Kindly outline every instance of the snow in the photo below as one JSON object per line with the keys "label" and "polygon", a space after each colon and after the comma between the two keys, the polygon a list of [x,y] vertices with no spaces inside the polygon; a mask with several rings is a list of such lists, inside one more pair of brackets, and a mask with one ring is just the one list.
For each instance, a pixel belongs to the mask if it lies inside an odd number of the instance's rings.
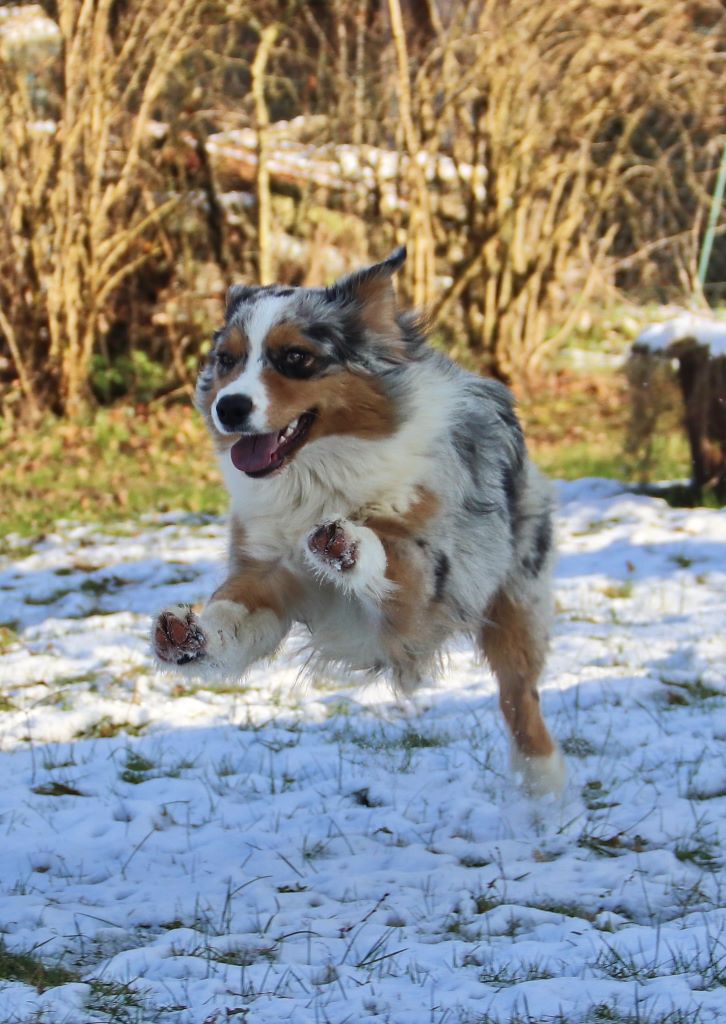
{"label": "snow", "polygon": [[[268,165],[271,174],[283,180],[304,181],[321,187],[350,192],[379,190],[386,209],[394,210],[402,208],[407,202],[398,192],[400,181],[406,176],[410,162],[408,155],[367,145],[303,143],[297,137],[303,125],[279,120],[270,125],[270,149]],[[483,201],[486,196],[487,170],[485,166],[459,162],[444,154],[435,155],[422,150],[417,153],[415,159],[424,172],[427,181],[450,186],[458,181],[468,183],[476,199]],[[238,128],[211,134],[205,143],[211,157],[252,174],[257,164],[257,134],[252,128]]]}
{"label": "snow", "polygon": [[419,693],[415,707],[400,708],[383,684],[327,676],[300,683],[299,638],[235,689],[206,690],[153,672],[148,651],[149,616],[167,603],[201,600],[220,579],[225,530],[219,521],[173,514],[107,529],[67,525],[0,564],[5,649],[0,664],[3,730],[0,739],[0,933],[9,952],[27,953],[71,972],[68,981],[40,991],[17,980],[0,981],[0,1021],[95,1023],[120,1020],[182,1024],[379,1021],[400,1024],[616,1019],[723,1021],[726,968],[725,849],[726,822],[726,512],[669,508],[662,500],[631,494],[612,481],[585,480],[561,486],[556,631],[542,690],[544,712],[567,753],[570,779],[564,799],[530,802],[513,790],[494,683],[465,642],[453,646],[444,679]]}
{"label": "snow", "polygon": [[35,43],[43,43],[57,40],[60,34],[58,26],[55,22],[45,15],[40,4],[25,4],[10,6],[0,10],[0,44],[10,47]]}
{"label": "snow", "polygon": [[655,353],[668,354],[671,346],[680,341],[692,340],[709,350],[713,358],[726,357],[726,321],[688,312],[683,312],[678,315],[661,323],[652,324],[643,330],[636,339],[634,348],[647,350]]}

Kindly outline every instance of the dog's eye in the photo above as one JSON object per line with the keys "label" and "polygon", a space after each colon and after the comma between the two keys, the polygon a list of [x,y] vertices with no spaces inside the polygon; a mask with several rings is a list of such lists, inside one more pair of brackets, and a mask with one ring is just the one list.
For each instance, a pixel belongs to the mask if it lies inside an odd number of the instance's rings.
{"label": "dog's eye", "polygon": [[216,361],[218,369],[222,373],[227,373],[234,367],[237,361],[232,355],[226,352],[220,352],[216,354]]}
{"label": "dog's eye", "polygon": [[283,351],[280,355],[278,361],[278,367],[282,373],[292,376],[306,376],[313,370],[315,363],[315,358],[313,354],[303,349],[291,348]]}

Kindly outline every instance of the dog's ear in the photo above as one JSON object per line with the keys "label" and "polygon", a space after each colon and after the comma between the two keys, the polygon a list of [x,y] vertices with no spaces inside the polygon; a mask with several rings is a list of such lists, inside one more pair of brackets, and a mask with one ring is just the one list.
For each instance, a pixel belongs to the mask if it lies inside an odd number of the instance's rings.
{"label": "dog's ear", "polygon": [[249,300],[259,289],[255,286],[251,286],[240,284],[232,284],[227,291],[225,306],[225,316],[227,321],[240,305]]}
{"label": "dog's ear", "polygon": [[326,290],[326,295],[330,301],[347,305],[354,304],[365,327],[380,335],[389,336],[396,331],[396,315],[397,311],[396,298],[392,283],[392,278],[406,260],[406,248],[403,246],[396,249],[386,260],[342,277]]}

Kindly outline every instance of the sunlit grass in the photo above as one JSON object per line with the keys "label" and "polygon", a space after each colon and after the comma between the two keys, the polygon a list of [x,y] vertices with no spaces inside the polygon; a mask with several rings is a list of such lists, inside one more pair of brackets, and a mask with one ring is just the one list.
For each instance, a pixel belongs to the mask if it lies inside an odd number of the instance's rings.
{"label": "sunlit grass", "polygon": [[[0,423],[0,441],[4,453],[0,482],[4,499],[0,512],[0,538],[13,533],[30,540],[52,529],[57,520],[104,523],[135,518],[141,514],[174,510],[216,515],[224,511],[227,501],[204,423],[189,403],[160,408],[121,406],[99,410],[94,418],[78,424],[49,418],[33,429]],[[635,468],[624,452],[630,403],[623,373],[603,370],[597,376],[567,373],[531,393],[520,395],[519,410],[533,459],[553,478],[571,479],[592,475],[636,481]],[[658,430],[649,475],[651,480],[686,479],[690,476],[689,451],[680,422],[680,406],[676,403]],[[19,544],[0,540],[0,551],[11,548],[17,557]]]}
{"label": "sunlit grass", "polygon": [[10,427],[0,421],[0,440],[4,455],[0,479],[4,499],[0,511],[0,530],[3,537],[12,532],[27,538],[48,532],[57,520],[106,523],[150,513],[172,510],[217,514],[225,507],[224,493],[207,434],[197,413],[189,406],[183,405],[162,409],[123,406],[99,411],[94,418],[79,424],[49,418],[36,427]]}

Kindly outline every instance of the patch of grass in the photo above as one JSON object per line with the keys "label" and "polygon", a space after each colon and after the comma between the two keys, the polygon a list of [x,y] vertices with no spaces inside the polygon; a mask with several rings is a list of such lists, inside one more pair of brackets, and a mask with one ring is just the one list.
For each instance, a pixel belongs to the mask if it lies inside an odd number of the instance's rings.
{"label": "patch of grass", "polygon": [[358,805],[369,808],[378,807],[382,806],[384,802],[380,799],[376,797],[371,797],[368,786],[354,791],[350,794],[352,798]]}
{"label": "patch of grass", "polygon": [[610,584],[602,588],[602,592],[608,599],[626,599],[632,596],[633,588],[633,584],[631,580],[616,584]]}
{"label": "patch of grass", "polygon": [[24,603],[31,606],[46,606],[60,600],[71,592],[71,588],[60,588],[48,594],[38,597],[25,596]]}
{"label": "patch of grass", "polygon": [[213,962],[235,966],[246,967],[261,961],[273,962],[277,957],[279,948],[275,945],[267,947],[242,947],[223,952],[209,951],[209,958]]}
{"label": "patch of grass", "polygon": [[120,589],[124,586],[128,585],[128,581],[114,575],[93,579],[86,579],[80,586],[80,590],[86,593],[90,593],[96,596],[112,593]]}
{"label": "patch of grass", "polygon": [[464,867],[476,869],[477,868],[481,868],[487,866],[491,863],[491,860],[474,855],[466,855],[459,859],[459,864]]}
{"label": "patch of grass", "polygon": [[617,857],[628,851],[639,853],[645,851],[647,844],[641,835],[628,836],[624,833],[617,833],[611,836],[600,836],[584,831],[578,839],[577,844],[580,848],[588,849],[601,856],[611,858]]}
{"label": "patch of grass", "polygon": [[136,752],[129,750],[126,754],[126,758],[124,768],[120,775],[121,780],[130,784],[136,785],[147,781],[150,772],[155,771],[157,766],[149,760]]}
{"label": "patch of grass", "polygon": [[416,730],[409,729],[405,731],[400,740],[401,747],[405,750],[410,750],[420,748],[429,748],[445,746],[450,742],[450,738],[444,734],[424,734]]}
{"label": "patch of grass", "polygon": [[[4,498],[0,512],[0,552],[17,559],[33,552],[34,546],[58,519],[109,524],[150,511],[181,510],[201,516],[218,515],[226,508],[226,498],[204,424],[187,401],[166,407],[118,405],[97,410],[94,416],[73,423],[48,417],[34,428],[15,426],[0,420],[0,443],[3,449],[0,484]],[[518,398],[520,413],[534,460],[550,475],[570,480],[588,474],[633,481],[635,469],[624,453],[631,402],[624,373],[604,368],[585,373],[569,368]],[[649,472],[652,479],[676,479],[690,476],[690,454],[681,422],[680,399],[676,398],[660,419]],[[674,493],[671,499],[681,505],[689,496]]]}
{"label": "patch of grass", "polygon": [[583,758],[597,754],[597,749],[592,742],[585,737],[581,736],[572,735],[561,740],[561,746],[564,752],[571,756]]}
{"label": "patch of grass", "polygon": [[143,1005],[141,995],[128,984],[109,982],[95,979],[90,982],[90,994],[85,1006],[89,1010],[100,1015],[111,1024],[152,1024],[160,1020],[164,1011],[158,1010],[149,1012]]}
{"label": "patch of grass", "polygon": [[71,754],[62,760],[55,760],[52,755],[46,754],[43,759],[42,764],[43,769],[47,771],[51,771],[56,769],[70,767],[75,767],[77,763],[72,754]]}
{"label": "patch of grass", "polygon": [[39,992],[65,984],[79,981],[79,975],[60,966],[46,963],[35,955],[33,951],[25,953],[17,953],[9,951],[4,943],[0,938],[0,979],[11,981],[18,981],[33,987]]}
{"label": "patch of grass", "polygon": [[[0,420],[0,441],[3,451],[0,484],[4,498],[0,512],[0,537],[15,533],[21,538],[36,538],[51,529],[59,518],[80,522],[108,523],[150,512],[162,512],[170,509],[215,515],[224,511],[226,500],[204,424],[189,404],[159,408],[120,406],[98,410],[93,418],[73,423],[49,417],[34,428],[14,426]],[[1,553],[22,557],[21,542],[12,538],[2,544]],[[27,554],[33,551],[32,543],[27,545]]]}
{"label": "patch of grass", "polygon": [[593,965],[594,969],[600,971],[612,979],[627,981],[647,981],[671,972],[676,973],[674,968],[669,967],[665,969],[658,966],[655,960],[650,963],[640,963],[630,954],[622,954],[610,946],[599,953]]}
{"label": "patch of grass", "polygon": [[477,914],[483,914],[488,912],[497,907],[501,904],[501,900],[497,897],[485,894],[481,894],[473,898]]}
{"label": "patch of grass", "polygon": [[606,793],[600,780],[590,780],[582,787],[582,796],[589,810],[598,810],[611,807],[618,805],[616,801],[609,801],[605,799]]}
{"label": "patch of grass", "polygon": [[577,904],[566,901],[548,900],[546,899],[540,902],[532,902],[527,905],[537,909],[566,917],[575,918],[591,922],[593,922],[598,913],[586,910]]}
{"label": "patch of grass", "polygon": [[325,705],[325,713],[327,718],[333,718],[339,716],[344,717],[349,716],[353,713],[355,706],[352,701],[345,699],[331,701]]}
{"label": "patch of grass", "polygon": [[677,844],[674,850],[674,855],[679,861],[692,864],[705,870],[717,870],[721,865],[721,860],[717,854],[714,845],[701,837],[694,835],[689,839]]}
{"label": "patch of grass", "polygon": [[545,980],[554,977],[551,971],[535,961],[525,964],[495,964],[491,960],[488,964],[482,965],[479,974],[479,982],[498,988],[508,987],[535,980]]}
{"label": "patch of grass", "polygon": [[[665,486],[653,485],[655,486],[643,485],[638,489],[642,493],[661,498],[667,502],[671,507],[682,508],[702,507],[713,508],[723,508],[723,502],[719,500],[714,491],[710,489],[704,489],[701,494],[697,494],[689,484],[675,483]],[[681,476],[689,476],[689,471],[681,474]]]}
{"label": "patch of grass", "polygon": [[123,769],[119,776],[121,780],[133,785],[138,785],[152,778],[179,778],[183,773],[195,767],[195,761],[183,758],[178,761],[164,765],[157,764],[135,751],[127,750]]}
{"label": "patch of grass", "polygon": [[[32,541],[27,541],[23,542],[14,536],[9,537],[5,536],[0,536],[0,556],[5,556],[17,560],[28,557],[35,553],[36,547],[36,543],[43,539],[42,535],[34,537]],[[0,479],[2,475],[0,472]]]}
{"label": "patch of grass", "polygon": [[68,796],[83,797],[87,795],[74,787],[61,782],[49,782],[51,783],[41,784],[32,788],[32,792],[39,795],[59,797],[62,796]]}
{"label": "patch of grass", "polygon": [[18,642],[18,623],[7,623],[0,625],[0,653],[5,652]]}
{"label": "patch of grass", "polygon": [[143,724],[137,725],[127,722],[115,722],[106,715],[87,728],[79,731],[75,735],[75,739],[113,738],[120,733],[138,737],[146,726]]}
{"label": "patch of grass", "polygon": [[90,670],[84,673],[81,673],[75,676],[64,676],[58,677],[53,680],[53,686],[57,688],[89,683],[97,683],[99,676],[98,671]]}
{"label": "patch of grass", "polygon": [[310,862],[327,855],[328,842],[323,840],[319,840],[311,844],[308,843],[307,837],[304,837],[302,846],[301,855],[304,861]]}
{"label": "patch of grass", "polygon": [[163,768],[159,772],[160,776],[171,778],[179,778],[183,773],[192,769],[196,766],[196,761],[188,758],[181,758],[180,760]]}
{"label": "patch of grass", "polygon": [[425,748],[443,747],[449,744],[450,737],[442,733],[431,733],[427,734],[411,728],[407,728],[402,732],[398,733],[385,731],[381,729],[377,732],[357,732],[351,727],[346,727],[333,733],[332,740],[336,742],[350,742],[362,749],[378,752],[402,750],[408,753],[416,749]]}
{"label": "patch of grass", "polygon": [[666,677],[661,677],[660,681],[669,688],[666,699],[670,705],[685,705],[696,704],[718,698],[725,699],[726,693],[711,686],[699,678],[686,681],[676,680]]}
{"label": "patch of grass", "polygon": [[198,579],[200,573],[192,568],[180,568],[171,573],[168,577],[159,580],[151,585],[153,586],[164,586],[188,583]]}
{"label": "patch of grass", "polygon": [[653,1013],[639,1007],[633,1013],[620,1009],[615,1003],[599,1003],[588,1012],[583,1024],[699,1024],[703,1021],[702,1012],[698,1009],[661,1011]]}
{"label": "patch of grass", "polygon": [[[554,379],[519,397],[519,411],[534,461],[549,475],[565,480],[594,475],[623,480],[635,480],[633,460],[626,455],[626,441],[631,405],[626,375],[621,371],[603,368],[596,373],[563,371]],[[659,423],[658,435],[653,440],[653,451],[649,472],[652,480],[690,477],[690,452],[681,421],[681,406],[677,396]]]}
{"label": "patch of grass", "polygon": [[687,798],[694,801],[703,801],[721,798],[726,796],[726,785],[722,785],[711,789],[705,789],[693,788],[688,791]]}
{"label": "patch of grass", "polygon": [[251,688],[243,683],[238,683],[216,684],[212,682],[197,682],[185,684],[175,684],[169,694],[174,698],[178,698],[194,696],[198,693],[207,693],[219,695],[240,695],[249,692]]}
{"label": "patch of grass", "polygon": [[240,771],[239,765],[228,755],[224,755],[215,766],[215,774],[220,778],[225,778],[237,775]]}

